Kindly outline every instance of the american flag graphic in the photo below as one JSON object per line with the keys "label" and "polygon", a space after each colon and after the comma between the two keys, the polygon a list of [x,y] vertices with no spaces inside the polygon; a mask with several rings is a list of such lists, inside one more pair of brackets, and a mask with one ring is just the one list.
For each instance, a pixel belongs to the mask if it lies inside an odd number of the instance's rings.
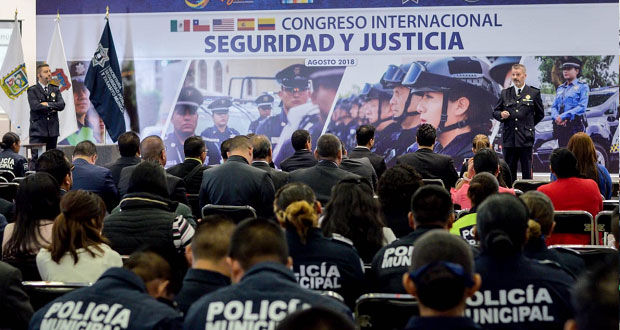
{"label": "american flag graphic", "polygon": [[226,19],[214,19],[213,22],[213,31],[234,31],[234,19],[230,18]]}

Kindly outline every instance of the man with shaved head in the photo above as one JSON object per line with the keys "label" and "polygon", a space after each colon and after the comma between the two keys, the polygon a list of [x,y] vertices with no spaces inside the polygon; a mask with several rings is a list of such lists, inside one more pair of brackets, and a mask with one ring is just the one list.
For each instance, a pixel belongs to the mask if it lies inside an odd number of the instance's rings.
{"label": "man with shaved head", "polygon": [[274,184],[274,187],[276,191],[287,183],[290,175],[287,172],[279,171],[269,165],[272,163],[272,146],[267,136],[263,135],[255,135],[251,137],[253,149],[253,159],[252,166],[268,172]]}

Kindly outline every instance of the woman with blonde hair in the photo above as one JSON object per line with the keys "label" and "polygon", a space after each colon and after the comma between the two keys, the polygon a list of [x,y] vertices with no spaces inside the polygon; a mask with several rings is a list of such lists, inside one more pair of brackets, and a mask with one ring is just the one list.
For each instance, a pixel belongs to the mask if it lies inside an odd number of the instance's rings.
{"label": "woman with blonde hair", "polygon": [[[607,169],[602,165],[598,163],[595,146],[590,136],[583,132],[580,132],[573,135],[568,142],[567,149],[573,153],[577,159],[577,164],[580,176],[580,177],[593,180],[598,184],[599,190],[604,199],[611,199],[612,191],[612,183],[610,175]],[[556,177],[551,173],[551,181],[555,181]]]}
{"label": "woman with blonde hair", "polygon": [[[516,178],[513,178],[508,165],[501,157],[499,160],[500,168],[500,172],[498,179],[500,186],[510,188]],[[461,168],[460,177],[463,179],[458,181],[455,189],[459,189],[463,184],[471,180],[474,174],[473,167],[473,157],[464,160]],[[475,155],[479,150],[486,149],[491,149],[491,144],[487,135],[481,134],[477,134],[472,141],[472,151]]]}
{"label": "woman with blonde hair", "polygon": [[119,254],[110,248],[108,240],[101,235],[102,226],[106,211],[106,206],[102,199],[96,194],[82,190],[75,190],[67,193],[63,198],[60,204],[61,213],[56,217],[52,231],[52,239],[50,245],[40,250],[36,258],[37,266],[42,279],[49,281],[78,282],[94,283],[109,267],[122,267],[122,260]]}
{"label": "woman with blonde hair", "polygon": [[279,189],[275,196],[274,209],[277,218],[280,224],[285,230],[290,255],[294,261],[294,270],[298,283],[304,288],[321,291],[334,291],[343,296],[347,305],[354,306],[356,299],[365,292],[364,281],[364,276],[361,259],[351,244],[331,238],[324,237],[319,226],[319,215],[321,211],[321,204],[316,200],[315,195],[310,187],[302,183],[290,183]]}

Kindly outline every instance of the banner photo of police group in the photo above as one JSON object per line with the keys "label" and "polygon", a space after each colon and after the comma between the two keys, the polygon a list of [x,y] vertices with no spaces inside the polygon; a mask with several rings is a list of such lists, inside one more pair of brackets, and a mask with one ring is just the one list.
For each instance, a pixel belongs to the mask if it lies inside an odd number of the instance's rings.
{"label": "banner photo of police group", "polygon": [[[165,141],[169,167],[183,161],[183,140],[192,135],[202,135],[208,148],[208,165],[221,163],[220,143],[236,134],[264,134],[271,140],[275,166],[294,153],[290,140],[293,131],[304,128],[312,134],[313,145],[321,134],[329,132],[339,137],[350,151],[356,146],[355,129],[367,123],[377,127],[373,151],[384,156],[389,167],[394,165],[398,156],[418,149],[414,135],[419,124],[428,123],[437,128],[436,152],[452,156],[458,169],[465,159],[472,156],[472,138],[478,134],[487,135],[495,151],[502,152],[502,126],[491,115],[502,89],[512,87],[511,66],[518,63],[526,66],[526,84],[540,89],[546,116],[535,128],[534,172],[548,172],[550,151],[565,145],[571,133],[560,122],[567,117],[574,131],[585,131],[594,141],[598,160],[613,173],[618,173],[618,146],[619,78],[617,1],[529,1],[527,5],[513,1],[432,1],[388,1],[357,6],[318,0],[304,4],[290,4],[278,0],[270,7],[258,1],[154,1],[148,6],[110,1],[110,25],[121,67],[126,128],[143,136],[158,135]],[[82,83],[104,23],[101,4],[85,4],[72,8],[72,1],[52,1],[38,5],[37,30],[40,41],[52,29],[57,8],[66,13],[61,22],[79,130],[59,143],[74,145],[85,139],[104,144],[113,144]],[[583,28],[567,36],[555,14],[562,10],[564,21],[580,21]],[[37,46],[37,60],[44,60],[48,40]],[[521,38],[505,38],[516,30]]]}

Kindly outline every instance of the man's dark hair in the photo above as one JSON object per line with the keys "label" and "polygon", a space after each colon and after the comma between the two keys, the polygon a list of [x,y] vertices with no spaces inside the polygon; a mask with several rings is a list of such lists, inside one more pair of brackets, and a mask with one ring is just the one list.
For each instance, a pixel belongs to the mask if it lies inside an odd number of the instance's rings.
{"label": "man's dark hair", "polygon": [[277,326],[276,330],[354,330],[355,328],[354,324],[341,313],[322,307],[312,307],[308,309],[299,310],[289,315],[281,322]]}
{"label": "man's dark hair", "polygon": [[45,63],[37,65],[36,70],[36,74],[39,75],[41,71],[41,69],[45,67],[49,67],[49,64]]}
{"label": "man's dark hair", "polygon": [[445,188],[435,185],[430,185],[419,188],[411,199],[411,211],[413,215],[415,223],[420,224],[426,224],[439,223],[444,224],[449,221],[453,212],[453,205],[451,197],[449,193]]}
{"label": "man's dark hair", "polygon": [[324,134],[318,139],[317,144],[317,149],[318,157],[326,159],[335,160],[338,156],[338,152],[341,151],[341,144],[339,139],[335,135],[331,134]]}
{"label": "man's dark hair", "polygon": [[195,158],[199,158],[202,153],[206,151],[205,143],[202,137],[198,136],[189,136],[184,142],[184,149],[185,157]]}
{"label": "man's dark hair", "polygon": [[197,228],[191,243],[191,249],[194,259],[205,259],[214,261],[218,261],[226,257],[228,253],[231,237],[235,227],[234,222],[229,218],[217,215],[213,215],[204,218]]}
{"label": "man's dark hair", "polygon": [[271,148],[271,144],[268,138],[264,135],[255,135],[251,137],[251,141],[253,148],[253,156],[254,160],[267,158],[269,156],[269,152]]}
{"label": "man's dark hair", "polygon": [[618,313],[619,309],[618,290],[618,259],[617,255],[613,258],[609,258],[605,262],[595,266],[593,269],[583,274],[577,281],[573,289],[572,302],[575,312],[575,319],[578,330],[601,329],[617,329],[619,320]]}
{"label": "man's dark hair", "polygon": [[474,166],[474,170],[476,174],[484,172],[488,172],[494,176],[498,170],[499,163],[499,159],[495,151],[485,148],[477,151],[473,158]]}
{"label": "man's dark hair", "polygon": [[[473,279],[474,271],[474,263],[472,251],[464,240],[443,230],[432,230],[414,242],[414,252],[411,257],[410,271],[415,271],[429,265],[436,264],[418,276],[414,281],[417,291],[417,297],[422,305],[428,308],[439,311],[445,311],[456,307],[464,298],[466,286],[465,277]],[[459,276],[450,272],[445,266],[436,263],[449,262],[463,267],[464,276]]]}
{"label": "man's dark hair", "polygon": [[95,144],[89,140],[85,140],[80,142],[75,146],[75,148],[73,152],[73,156],[85,156],[89,157],[93,156],[97,154],[97,150]]}
{"label": "man's dark hair", "polygon": [[423,178],[412,166],[401,164],[386,170],[379,180],[377,187],[377,193],[384,213],[399,213],[408,212],[410,208],[411,199],[413,195],[423,184]]}
{"label": "man's dark hair", "polygon": [[370,140],[374,138],[375,134],[375,127],[372,125],[361,125],[363,126],[359,126],[356,130],[356,139],[357,145],[362,146],[366,146],[369,142]]}
{"label": "man's dark hair", "polygon": [[140,277],[145,283],[157,279],[171,280],[171,272],[170,265],[163,256],[151,251],[139,251],[131,254],[126,263],[124,263],[123,268],[130,270]]}
{"label": "man's dark hair", "polygon": [[137,165],[131,174],[127,191],[129,193],[150,193],[165,198],[169,198],[166,177],[164,170],[158,162],[150,161],[143,161]]}
{"label": "man's dark hair", "polygon": [[578,176],[579,171],[577,165],[577,160],[575,156],[572,152],[565,148],[556,148],[551,154],[549,159],[552,171],[556,174],[557,178],[567,178],[574,177]]}
{"label": "man's dark hair", "polygon": [[243,269],[247,270],[254,265],[260,262],[267,261],[272,261],[279,262],[285,265],[287,264],[289,254],[286,239],[283,231],[279,225],[272,221],[265,219],[260,218],[245,220],[239,224],[233,233],[231,240],[229,254],[230,258],[238,261]]}
{"label": "man's dark hair", "polygon": [[136,156],[137,152],[139,151],[140,145],[140,141],[139,136],[134,132],[130,131],[124,133],[119,136],[118,141],[118,146],[121,157],[132,157]]}
{"label": "man's dark hair", "polygon": [[435,144],[436,136],[436,129],[431,125],[426,123],[421,125],[418,129],[416,133],[416,138],[419,146],[431,147]]}
{"label": "man's dark hair", "polygon": [[311,137],[310,133],[306,130],[299,129],[295,131],[294,131],[291,137],[291,141],[293,148],[297,151],[301,150],[306,148],[306,143],[310,141],[311,141]]}
{"label": "man's dark hair", "polygon": [[165,150],[165,146],[162,139],[158,136],[154,135],[151,135],[142,140],[140,147],[141,155],[141,159],[149,161],[155,161],[160,162],[161,153]]}
{"label": "man's dark hair", "polygon": [[67,159],[65,155],[61,150],[57,149],[53,149],[47,151],[40,155],[36,161],[35,168],[36,172],[45,172],[51,174],[56,180],[58,184],[62,184],[66,176],[70,174],[71,170],[71,163]]}
{"label": "man's dark hair", "polygon": [[252,148],[252,144],[250,140],[247,136],[243,135],[239,135],[230,139],[228,150],[228,152],[236,151],[241,150],[245,150],[249,148]]}
{"label": "man's dark hair", "polygon": [[232,140],[232,138],[230,138],[223,141],[222,142],[220,146],[220,152],[223,159],[226,160],[228,159],[228,152],[231,150],[230,147]]}

